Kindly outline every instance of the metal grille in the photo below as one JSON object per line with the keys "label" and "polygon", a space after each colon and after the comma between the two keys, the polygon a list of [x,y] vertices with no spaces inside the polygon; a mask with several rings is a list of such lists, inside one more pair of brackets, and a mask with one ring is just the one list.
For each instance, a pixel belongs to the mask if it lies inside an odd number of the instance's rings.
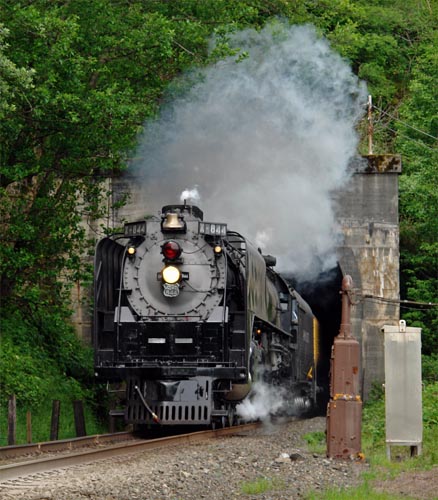
{"label": "metal grille", "polygon": [[[162,425],[171,424],[210,424],[211,414],[210,406],[205,403],[183,403],[161,402],[149,405],[152,410],[158,417]],[[128,407],[128,421],[135,423],[153,423],[152,417],[140,403],[136,402],[132,402]]]}
{"label": "metal grille", "polygon": [[127,389],[128,403],[126,411],[127,421],[136,424],[145,424],[154,423],[150,412],[146,409],[134,387],[144,387],[147,383],[147,391],[142,391],[152,412],[158,416],[161,425],[169,425],[186,424],[207,425],[211,422],[212,400],[212,379],[208,377],[199,377],[193,380],[143,382],[135,378],[129,380]]}

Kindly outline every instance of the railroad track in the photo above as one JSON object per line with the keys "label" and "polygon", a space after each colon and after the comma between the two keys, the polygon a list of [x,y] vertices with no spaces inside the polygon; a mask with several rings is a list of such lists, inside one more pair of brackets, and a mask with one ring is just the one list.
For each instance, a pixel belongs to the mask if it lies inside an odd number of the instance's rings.
{"label": "railroad track", "polygon": [[81,437],[52,441],[19,445],[7,446],[0,447],[0,461],[28,455],[38,455],[44,453],[69,451],[89,446],[95,446],[107,443],[125,441],[134,439],[132,432],[118,432],[116,433],[104,434]]}
{"label": "railroad track", "polygon": [[[160,448],[194,443],[209,439],[221,437],[255,429],[260,426],[258,422],[214,430],[200,431],[192,433],[146,440],[132,439],[132,441],[113,444],[102,447],[96,447],[81,451],[75,451],[59,456],[41,457],[31,460],[8,464],[0,466],[0,484],[32,475],[45,473],[59,469],[80,465],[100,460],[106,459],[153,450]],[[97,436],[89,437],[91,443]],[[129,439],[128,433],[118,433],[125,434],[125,438]],[[102,444],[100,435],[99,442],[93,444]],[[64,445],[63,451],[70,449]],[[73,442],[78,440],[70,440],[66,443]],[[116,435],[106,435],[110,437]],[[51,451],[55,451],[52,447]]]}

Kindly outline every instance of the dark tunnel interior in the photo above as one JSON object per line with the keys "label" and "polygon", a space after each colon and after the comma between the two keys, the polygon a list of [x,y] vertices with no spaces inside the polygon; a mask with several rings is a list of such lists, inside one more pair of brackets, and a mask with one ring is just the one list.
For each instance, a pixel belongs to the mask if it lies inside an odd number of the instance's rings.
{"label": "dark tunnel interior", "polygon": [[341,291],[343,275],[338,264],[336,267],[319,275],[317,279],[311,282],[290,282],[294,287],[308,303],[312,309],[320,324],[320,351],[318,369],[318,383],[323,389],[320,400],[321,406],[321,410],[325,412],[327,403],[329,399],[329,378],[331,349],[334,338],[339,332],[341,320]]}

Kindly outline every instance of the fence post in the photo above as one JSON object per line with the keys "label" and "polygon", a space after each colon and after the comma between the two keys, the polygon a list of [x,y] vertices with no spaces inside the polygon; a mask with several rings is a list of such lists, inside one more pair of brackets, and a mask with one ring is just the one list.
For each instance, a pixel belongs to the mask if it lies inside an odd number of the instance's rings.
{"label": "fence post", "polygon": [[60,406],[60,401],[58,400],[53,400],[52,405],[51,425],[50,436],[50,441],[54,441],[58,440],[59,428]]}
{"label": "fence post", "polygon": [[32,418],[31,413],[32,412],[28,411],[26,413],[26,432],[27,442],[28,444],[32,443]]}
{"label": "fence post", "polygon": [[83,405],[83,401],[79,400],[75,400],[73,403],[76,434],[77,437],[81,437],[86,436],[85,420],[84,416]]}
{"label": "fence post", "polygon": [[8,445],[16,445],[16,396],[12,395],[9,399],[8,406]]}

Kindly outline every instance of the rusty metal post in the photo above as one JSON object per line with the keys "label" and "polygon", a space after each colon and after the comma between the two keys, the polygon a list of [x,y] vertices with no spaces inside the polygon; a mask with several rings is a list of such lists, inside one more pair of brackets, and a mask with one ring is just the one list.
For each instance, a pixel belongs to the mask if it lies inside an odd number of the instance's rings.
{"label": "rusty metal post", "polygon": [[361,450],[361,429],[362,405],[360,393],[359,366],[360,357],[359,342],[351,335],[351,326],[350,313],[352,302],[351,298],[353,287],[353,279],[347,274],[342,280],[342,314],[339,334],[334,340],[330,364],[331,368],[330,379],[330,400],[327,411],[327,456],[334,458],[346,458],[357,457]]}

